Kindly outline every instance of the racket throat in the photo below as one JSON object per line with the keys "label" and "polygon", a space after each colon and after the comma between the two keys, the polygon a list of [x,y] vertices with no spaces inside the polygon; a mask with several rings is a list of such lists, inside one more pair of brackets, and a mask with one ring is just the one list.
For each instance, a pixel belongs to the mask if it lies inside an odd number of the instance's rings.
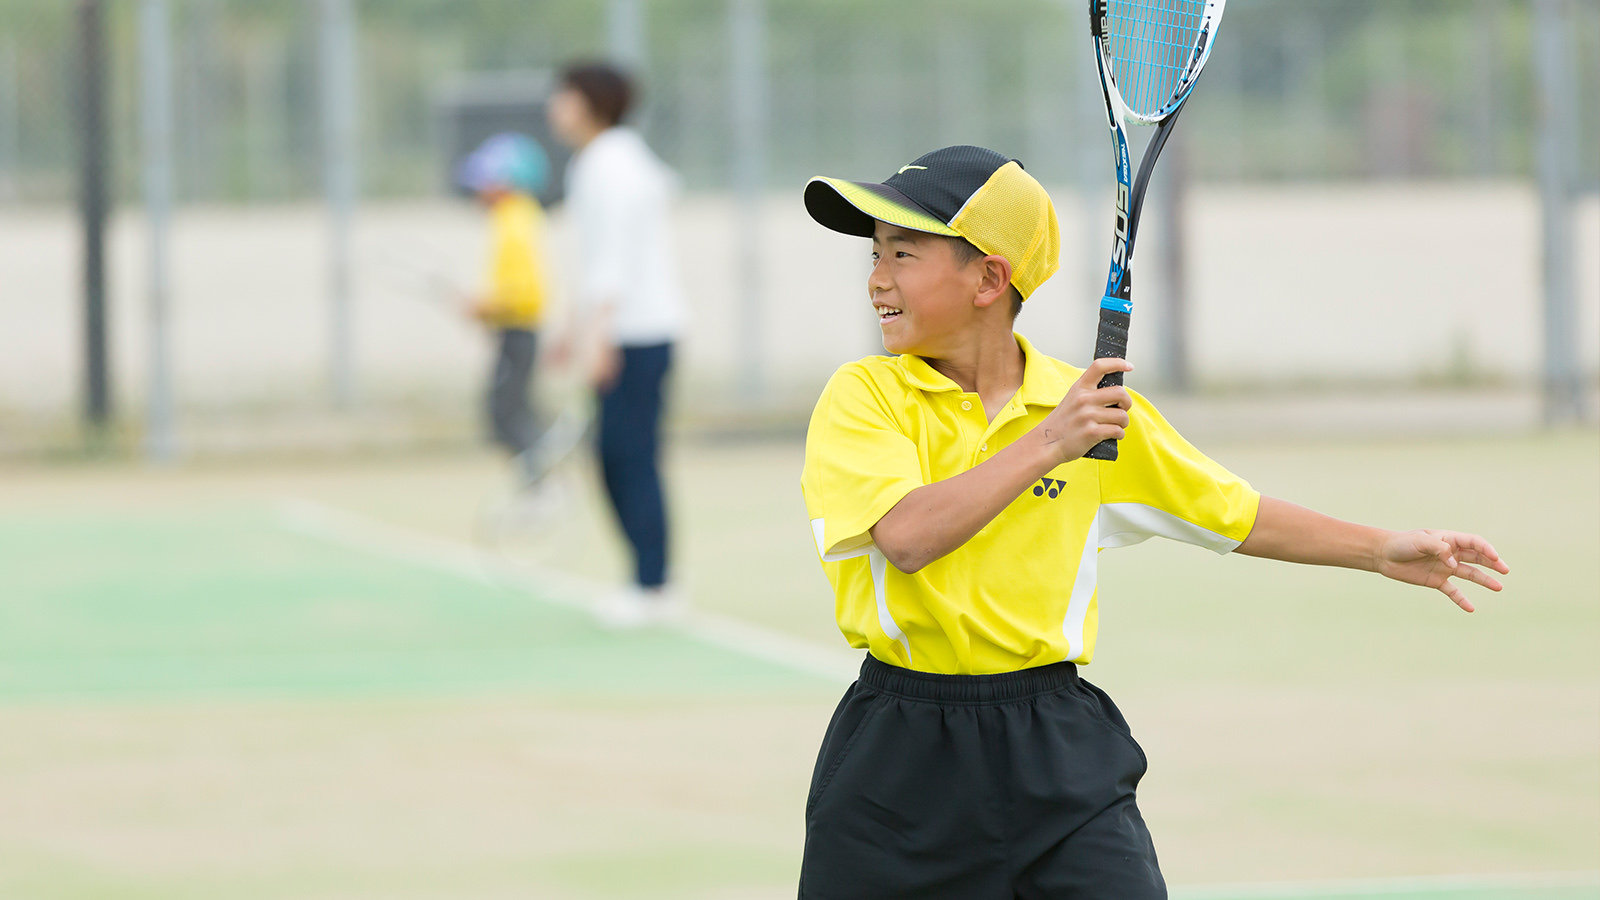
{"label": "racket throat", "polygon": [[1131,247],[1132,237],[1137,231],[1145,197],[1151,181],[1155,165],[1182,111],[1181,106],[1161,122],[1152,135],[1141,160],[1137,174],[1132,183],[1131,218],[1128,224],[1129,236],[1128,260],[1123,264],[1131,266]]}

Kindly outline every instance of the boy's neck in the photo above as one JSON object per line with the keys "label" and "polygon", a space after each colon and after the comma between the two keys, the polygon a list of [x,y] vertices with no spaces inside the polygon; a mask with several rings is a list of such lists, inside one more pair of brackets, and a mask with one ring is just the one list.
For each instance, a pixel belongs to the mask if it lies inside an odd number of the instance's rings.
{"label": "boy's neck", "polygon": [[1025,356],[1013,333],[1007,330],[1002,333],[975,335],[972,342],[941,358],[923,357],[930,366],[947,377],[965,392],[979,394],[990,420],[1021,387],[1025,369]]}

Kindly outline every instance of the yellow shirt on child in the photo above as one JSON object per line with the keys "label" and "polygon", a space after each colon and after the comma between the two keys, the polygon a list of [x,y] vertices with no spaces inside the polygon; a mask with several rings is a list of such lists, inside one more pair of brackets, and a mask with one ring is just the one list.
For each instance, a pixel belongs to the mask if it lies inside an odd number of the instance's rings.
{"label": "yellow shirt on child", "polygon": [[916,356],[870,357],[844,365],[830,379],[813,412],[807,436],[802,488],[819,556],[835,592],[837,621],[848,642],[887,663],[920,671],[950,674],[991,674],[1065,661],[1086,664],[1093,658],[1098,621],[1096,577],[1098,551],[1163,536],[1225,553],[1237,547],[1253,528],[1260,494],[1192,446],[1134,391],[1130,426],[1115,463],[1081,459],[1058,466],[1020,496],[963,546],[912,574],[899,573],[874,546],[869,529],[910,491],[975,467],[1036,426],[1057,406],[1083,370],[1043,355],[1018,335],[1026,359],[1022,388],[990,422],[980,401]]}
{"label": "yellow shirt on child", "polygon": [[546,299],[546,275],[542,256],[544,213],[538,201],[525,194],[511,193],[497,199],[489,208],[490,232],[490,253],[486,319],[491,325],[501,328],[534,329],[541,319]]}

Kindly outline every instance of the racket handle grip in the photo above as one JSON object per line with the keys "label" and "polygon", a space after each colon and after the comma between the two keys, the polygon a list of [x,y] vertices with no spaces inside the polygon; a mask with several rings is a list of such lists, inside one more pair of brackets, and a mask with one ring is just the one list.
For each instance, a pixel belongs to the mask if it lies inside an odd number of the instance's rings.
{"label": "racket handle grip", "polygon": [[[1095,358],[1125,358],[1131,317],[1128,313],[1101,306],[1095,353]],[[1114,462],[1118,457],[1117,441],[1108,439],[1093,446],[1085,454],[1085,458]],[[1098,387],[1119,386],[1124,383],[1123,372],[1109,372],[1099,382]]]}

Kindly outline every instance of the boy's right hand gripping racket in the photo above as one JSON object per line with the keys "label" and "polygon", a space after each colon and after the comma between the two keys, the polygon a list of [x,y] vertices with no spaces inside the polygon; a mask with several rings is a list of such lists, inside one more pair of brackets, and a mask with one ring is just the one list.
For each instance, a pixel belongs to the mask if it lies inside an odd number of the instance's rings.
{"label": "boy's right hand gripping racket", "polygon": [[[1095,358],[1125,358],[1132,307],[1130,270],[1142,204],[1155,162],[1211,50],[1225,0],[1089,0],[1090,25],[1116,159],[1117,191],[1116,224],[1108,278],[1101,304]],[[1132,179],[1125,123],[1130,118],[1136,123],[1158,125],[1143,156],[1136,178]],[[1116,441],[1107,440],[1093,446],[1084,456],[1101,460],[1117,459]],[[1122,372],[1109,373],[1098,386],[1121,385]]]}

